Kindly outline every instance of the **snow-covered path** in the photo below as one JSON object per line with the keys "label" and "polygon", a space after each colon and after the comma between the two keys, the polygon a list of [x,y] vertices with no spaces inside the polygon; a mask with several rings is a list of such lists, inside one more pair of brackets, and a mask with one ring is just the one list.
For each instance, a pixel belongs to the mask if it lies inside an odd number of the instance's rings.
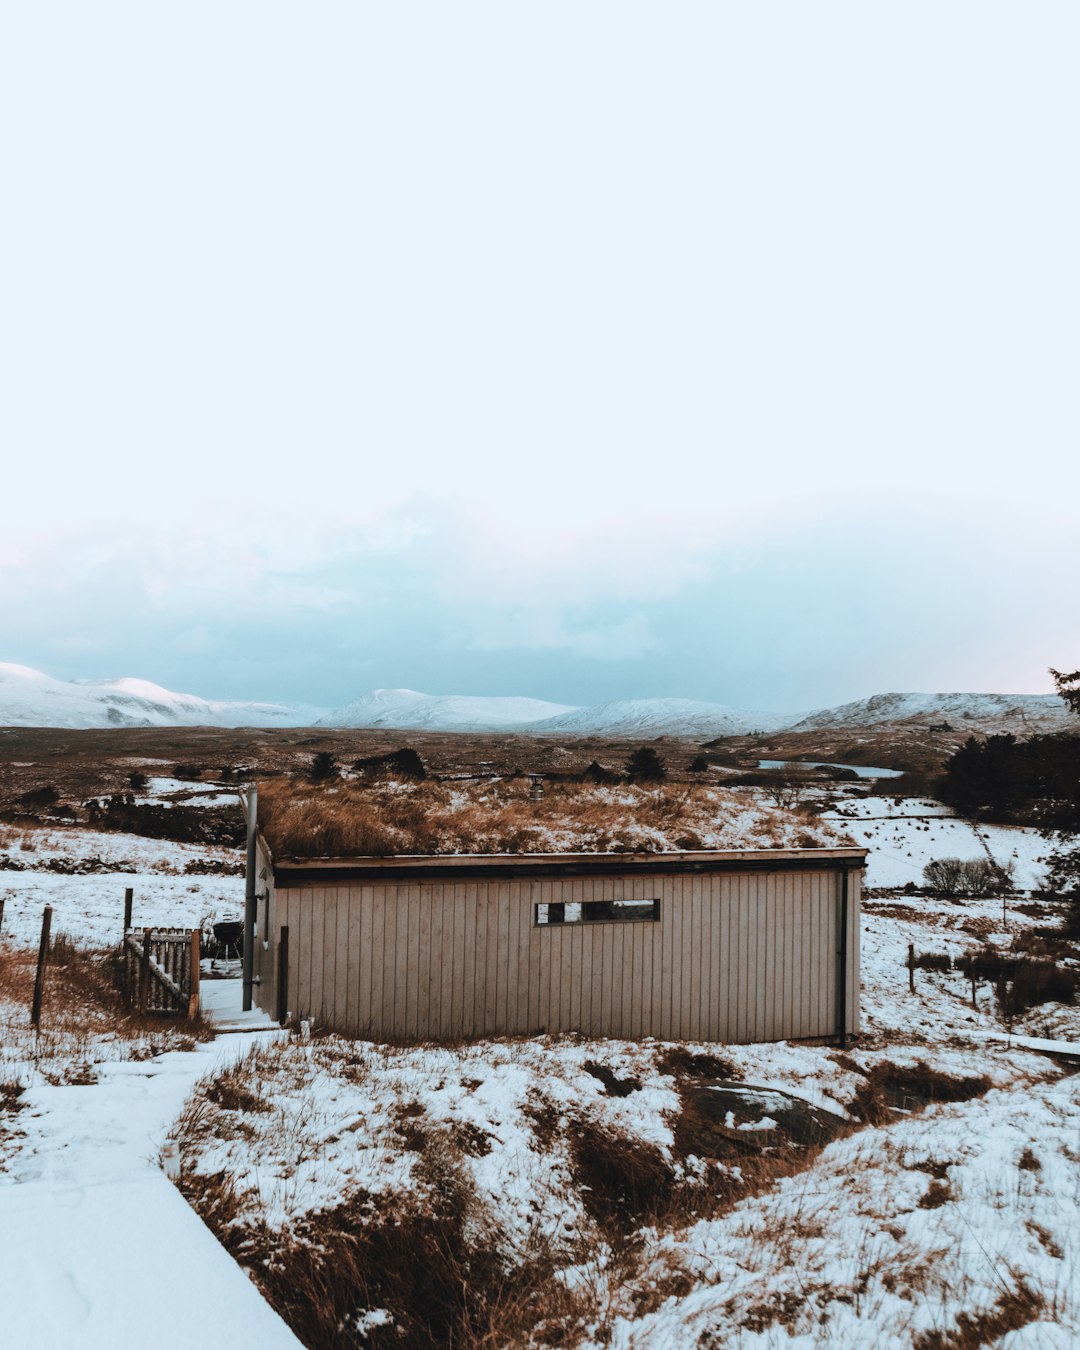
{"label": "snow-covered path", "polygon": [[26,1136],[7,1173],[0,1173],[0,1343],[8,1350],[110,1350],[146,1344],[161,1350],[259,1345],[260,1350],[295,1350],[299,1343],[158,1167],[156,1153],[197,1079],[251,1046],[251,1036],[225,1035],[190,1052],[173,1052],[149,1061],[98,1065],[98,1082],[88,1086],[41,1086],[30,1089],[13,1124]]}

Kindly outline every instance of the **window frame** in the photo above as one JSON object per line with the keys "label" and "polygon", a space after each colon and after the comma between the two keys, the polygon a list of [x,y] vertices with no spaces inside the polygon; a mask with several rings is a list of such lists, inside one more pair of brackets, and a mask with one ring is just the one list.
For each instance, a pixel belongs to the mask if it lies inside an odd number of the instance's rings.
{"label": "window frame", "polygon": [[[533,902],[533,927],[561,929],[566,927],[593,926],[598,924],[661,923],[661,902],[659,896],[645,900],[634,900],[623,898],[608,900]],[[651,906],[652,913],[638,913],[623,915],[612,913],[590,916],[586,912],[590,906],[610,906],[619,904],[641,908]],[[551,908],[560,907],[564,910],[571,905],[580,906],[581,917],[568,919],[564,918],[553,921],[546,915],[541,919],[541,910],[550,912]]]}

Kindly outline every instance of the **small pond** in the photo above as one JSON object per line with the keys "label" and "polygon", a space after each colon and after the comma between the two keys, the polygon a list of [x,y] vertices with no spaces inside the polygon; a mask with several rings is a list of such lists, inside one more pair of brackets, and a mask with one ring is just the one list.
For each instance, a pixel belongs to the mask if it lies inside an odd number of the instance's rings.
{"label": "small pond", "polygon": [[862,778],[888,778],[901,776],[902,771],[886,768],[818,761],[789,761],[764,759],[758,761],[757,767],[765,769],[770,768],[807,768],[830,767],[850,770]]}

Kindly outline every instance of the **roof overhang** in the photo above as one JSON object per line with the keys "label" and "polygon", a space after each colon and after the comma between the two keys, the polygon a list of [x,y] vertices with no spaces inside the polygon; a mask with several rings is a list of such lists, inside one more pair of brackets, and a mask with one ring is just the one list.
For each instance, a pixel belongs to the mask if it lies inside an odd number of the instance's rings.
{"label": "roof overhang", "polygon": [[521,881],[557,877],[636,877],[693,874],[751,873],[862,870],[868,850],[849,848],[818,848],[810,849],[738,850],[632,853],[503,854],[274,859],[272,867],[276,887],[395,881],[406,883],[513,879]]}

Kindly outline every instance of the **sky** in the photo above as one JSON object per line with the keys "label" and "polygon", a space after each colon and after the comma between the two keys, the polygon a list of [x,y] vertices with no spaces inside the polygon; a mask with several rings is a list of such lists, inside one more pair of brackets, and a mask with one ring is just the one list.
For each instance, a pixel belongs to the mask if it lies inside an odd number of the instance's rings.
{"label": "sky", "polygon": [[655,694],[791,712],[890,690],[1051,691],[1047,667],[1080,667],[1075,578],[1079,534],[1080,182],[1075,171],[1080,13],[1073,3],[602,3],[185,3],[57,3],[7,6],[0,17],[0,501],[0,656],[66,679],[134,675],[209,697],[297,700],[334,707],[370,688],[404,686],[435,693],[525,694],[575,704]]}

